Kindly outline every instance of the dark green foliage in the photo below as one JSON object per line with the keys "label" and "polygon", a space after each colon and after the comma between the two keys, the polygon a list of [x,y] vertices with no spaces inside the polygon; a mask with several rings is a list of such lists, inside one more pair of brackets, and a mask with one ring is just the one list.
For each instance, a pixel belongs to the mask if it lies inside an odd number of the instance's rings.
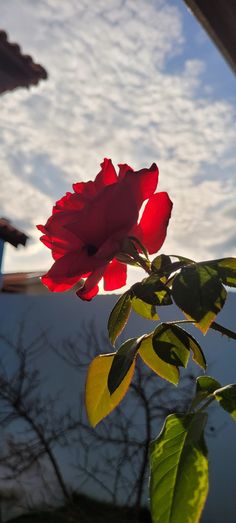
{"label": "dark green foliage", "polygon": [[[193,398],[191,406],[193,409],[197,407],[200,403],[208,398],[212,397],[214,391],[221,387],[221,384],[216,380],[210,376],[204,376],[206,375],[197,377],[196,382],[196,390],[195,397]],[[214,398],[213,396],[212,401]]]}
{"label": "dark green foliage", "polygon": [[162,275],[166,273],[170,274],[171,270],[172,262],[170,256],[169,256],[162,254],[163,255],[159,255],[152,261],[151,268],[152,272],[155,273],[160,274]]}
{"label": "dark green foliage", "polygon": [[108,387],[110,394],[114,393],[115,391],[123,380],[130,368],[136,355],[142,339],[142,338],[133,338],[128,340],[120,347],[116,353],[113,361],[111,367],[108,378]]}
{"label": "dark green foliage", "polygon": [[216,399],[219,403],[222,408],[231,414],[232,418],[236,420],[236,384],[230,384],[215,391],[214,395]]}
{"label": "dark green foliage", "polygon": [[226,258],[222,259],[216,260],[206,262],[208,266],[214,269],[217,273],[222,282],[223,283],[228,286],[232,287],[236,287],[236,258]]}
{"label": "dark green foliage", "polygon": [[209,376],[201,376],[196,379],[196,393],[199,394],[203,394],[207,396],[214,393],[214,391],[221,387],[221,385],[218,381],[213,378]]}
{"label": "dark green foliage", "polygon": [[126,291],[121,297],[116,304],[111,313],[109,317],[108,324],[108,330],[109,338],[112,344],[114,344],[117,338],[120,334],[124,328],[128,320],[130,314],[131,308],[131,300],[130,293]]}
{"label": "dark green foliage", "polygon": [[134,284],[131,289],[132,295],[140,299],[149,304],[154,305],[170,305],[172,302],[170,292],[169,290],[160,279],[157,275],[151,275],[150,277],[146,278],[139,283]]}
{"label": "dark green foliage", "polygon": [[173,281],[172,292],[173,299],[177,305],[188,317],[193,319],[198,325],[201,330],[205,333],[216,316],[220,311],[224,305],[227,293],[221,282],[215,269],[205,264],[200,264],[183,268],[175,277]]}
{"label": "dark green foliage", "polygon": [[194,338],[187,332],[178,326],[173,324],[161,323],[156,329],[153,336],[153,346],[154,350],[159,357],[166,362],[174,365],[186,367],[189,359],[190,351],[191,349],[193,353],[193,360],[204,369],[206,368],[206,363],[204,355],[200,346]]}

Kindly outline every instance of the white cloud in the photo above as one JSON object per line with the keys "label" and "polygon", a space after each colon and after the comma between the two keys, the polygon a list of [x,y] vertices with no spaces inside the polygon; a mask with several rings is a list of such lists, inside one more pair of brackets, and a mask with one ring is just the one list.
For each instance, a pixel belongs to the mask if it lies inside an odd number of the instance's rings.
{"label": "white cloud", "polygon": [[[156,160],[161,170],[160,189],[169,191],[174,202],[174,211],[165,248],[165,252],[177,252],[196,259],[235,253],[235,239],[233,233],[236,187],[233,172],[236,164],[235,149],[236,124],[235,107],[224,99],[215,100],[209,93],[201,76],[206,66],[203,61],[185,57],[185,43],[180,11],[170,2],[160,0],[128,2],[121,0],[75,1],[60,2],[60,9],[57,0],[38,0],[36,10],[34,0],[10,0],[2,6],[1,26],[8,31],[11,39],[19,42],[25,52],[30,53],[48,69],[50,79],[29,91],[20,90],[2,97],[0,138],[1,142],[0,168],[2,173],[2,214],[24,225],[35,241],[24,253],[8,249],[5,259],[5,270],[48,268],[48,257],[43,246],[36,242],[35,224],[46,221],[53,201],[70,188],[72,181],[94,177],[104,156],[112,157],[115,163],[126,162],[137,168],[149,165]],[[174,74],[167,64],[176,57],[182,60],[182,66]],[[223,243],[228,247],[227,253],[221,252]]]}

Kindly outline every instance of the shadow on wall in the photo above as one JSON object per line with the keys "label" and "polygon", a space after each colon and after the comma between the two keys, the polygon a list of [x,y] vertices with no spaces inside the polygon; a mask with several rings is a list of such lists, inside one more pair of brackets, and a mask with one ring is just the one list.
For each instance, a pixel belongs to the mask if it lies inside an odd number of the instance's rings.
{"label": "shadow on wall", "polygon": [[[118,503],[143,504],[147,502],[147,468],[142,468],[147,442],[144,401],[139,393],[145,391],[149,404],[153,398],[152,411],[151,440],[158,433],[163,417],[173,410],[182,410],[188,401],[193,386],[192,373],[201,374],[196,367],[190,366],[190,375],[184,370],[181,389],[177,389],[138,366],[133,387],[119,409],[112,414],[94,430],[87,425],[83,404],[83,390],[87,364],[97,352],[108,352],[112,350],[104,336],[108,314],[117,298],[113,296],[99,296],[91,303],[83,303],[72,294],[36,296],[0,295],[2,315],[1,322],[1,360],[7,370],[11,385],[20,382],[20,374],[17,379],[17,362],[21,353],[14,357],[14,350],[7,348],[7,339],[16,339],[17,332],[21,347],[32,347],[33,339],[35,354],[29,365],[33,377],[35,372],[35,389],[27,391],[27,386],[19,388],[27,393],[26,398],[32,406],[32,398],[37,400],[32,411],[39,425],[45,429],[45,438],[49,440],[67,489],[75,488],[89,495],[96,495],[100,498]],[[213,410],[208,431],[208,444],[210,451],[210,468],[211,472],[210,493],[202,522],[211,521],[233,523],[236,506],[233,486],[235,482],[235,468],[234,455],[235,427],[224,414]],[[33,460],[33,465],[21,473],[17,481],[9,480],[9,489],[13,489],[25,504],[41,502],[48,503],[50,484],[54,494],[54,502],[58,503],[64,496],[52,463],[46,458],[36,436],[31,432],[30,453],[23,454],[25,464]],[[235,381],[236,348],[234,343],[214,332],[204,337],[196,329],[190,328],[205,350],[211,374],[223,384]],[[10,466],[20,469],[21,464],[15,452],[19,447],[19,438],[24,451],[26,423],[16,417],[8,424],[2,425],[2,434],[5,439],[1,459],[9,448],[14,459]],[[153,330],[153,324],[133,314],[123,338]],[[234,315],[236,295],[232,293],[218,320],[227,327],[234,328]],[[175,319],[181,315],[172,305],[160,310],[162,320]],[[56,433],[52,442],[52,426],[49,422],[53,417],[57,424],[64,423],[63,427],[68,431],[67,435]],[[18,326],[23,318],[25,324],[22,333]],[[9,514],[6,500],[4,519]],[[222,480],[227,469],[227,485]],[[143,476],[136,474],[143,469]],[[21,505],[16,510],[25,510]],[[1,478],[5,474],[2,467]],[[11,507],[17,507],[17,501]],[[1,485],[6,488],[6,481]]]}

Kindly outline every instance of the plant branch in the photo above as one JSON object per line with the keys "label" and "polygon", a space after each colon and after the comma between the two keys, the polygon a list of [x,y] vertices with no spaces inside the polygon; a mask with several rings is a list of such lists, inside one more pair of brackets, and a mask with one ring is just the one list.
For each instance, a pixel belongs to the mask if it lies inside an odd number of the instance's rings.
{"label": "plant branch", "polygon": [[236,340],[236,333],[227,328],[226,328],[219,324],[215,322],[213,322],[210,327],[214,330],[215,330],[223,335],[225,335],[230,338]]}
{"label": "plant branch", "polygon": [[[218,323],[214,322],[212,322],[210,326],[210,328],[232,339],[236,340],[236,333]],[[173,321],[170,321],[164,322],[169,325],[180,324],[193,324],[197,323],[196,320],[177,320]]]}
{"label": "plant branch", "polygon": [[198,412],[198,413],[204,411],[215,399],[214,395],[213,397],[212,395],[200,408],[195,411]]}

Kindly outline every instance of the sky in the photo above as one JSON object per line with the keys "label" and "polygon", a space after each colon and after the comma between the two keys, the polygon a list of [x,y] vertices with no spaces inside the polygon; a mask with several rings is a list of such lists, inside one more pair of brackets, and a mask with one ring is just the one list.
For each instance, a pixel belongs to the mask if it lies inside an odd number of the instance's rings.
{"label": "sky", "polygon": [[174,205],[167,238],[161,252],[168,254],[179,254],[198,260],[236,255],[235,219],[236,215],[236,153],[235,149],[236,127],[236,99],[235,78],[232,72],[208,37],[182,1],[176,0],[87,0],[59,2],[55,0],[38,0],[36,9],[34,0],[8,0],[0,5],[1,28],[7,31],[10,41],[19,43],[24,53],[30,54],[48,70],[49,78],[30,90],[20,89],[1,96],[0,146],[0,190],[1,198],[0,215],[8,218],[30,236],[29,247],[16,249],[10,246],[6,247],[3,268],[5,272],[47,270],[51,265],[50,251],[40,243],[36,224],[46,222],[55,201],[71,188],[74,181],[94,179],[104,157],[112,158],[114,164],[127,163],[137,170],[156,162],[160,170],[159,190],[168,191]]}

